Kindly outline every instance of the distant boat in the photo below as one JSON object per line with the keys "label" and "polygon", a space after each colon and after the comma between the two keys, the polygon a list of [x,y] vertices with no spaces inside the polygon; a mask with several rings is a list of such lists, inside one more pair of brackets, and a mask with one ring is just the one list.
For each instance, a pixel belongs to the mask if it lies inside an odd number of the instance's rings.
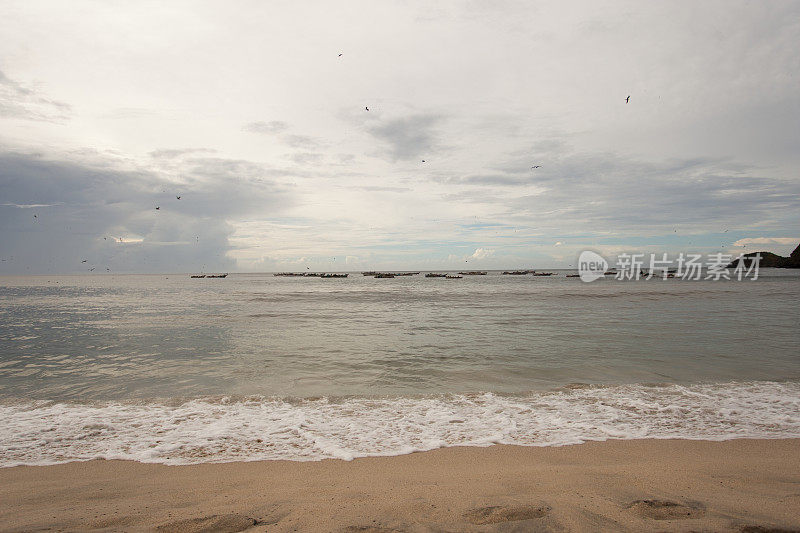
{"label": "distant boat", "polygon": [[580,274],[567,274],[566,277],[569,278],[573,278],[580,277]]}
{"label": "distant boat", "polygon": [[207,275],[204,277],[209,278],[226,278],[228,274],[226,272],[225,274],[213,275]]}
{"label": "distant boat", "polygon": [[421,273],[419,272],[406,272],[402,273],[396,273],[393,275],[398,276],[408,276],[417,275]]}
{"label": "distant boat", "polygon": [[376,271],[365,271],[361,273],[364,276],[374,276],[380,273]]}
{"label": "distant boat", "polygon": [[278,277],[302,277],[305,275],[302,273],[298,273],[285,272],[281,273],[274,273],[273,276]]}
{"label": "distant boat", "polygon": [[347,278],[348,274],[344,273],[346,274],[322,274],[318,277],[323,278]]}
{"label": "distant boat", "polygon": [[425,277],[430,278],[443,278],[447,276],[447,274],[443,274],[435,273],[432,272],[430,273],[425,274]]}
{"label": "distant boat", "polygon": [[459,272],[459,274],[464,275],[487,275],[487,272],[485,271],[469,271],[467,272]]}
{"label": "distant boat", "polygon": [[192,275],[189,277],[194,278],[204,278],[207,276],[205,275]]}
{"label": "distant boat", "polygon": [[533,276],[551,276],[555,274],[552,272],[535,272],[534,271]]}
{"label": "distant boat", "polygon": [[463,277],[464,276],[458,275],[445,275],[446,279],[462,279]]}
{"label": "distant boat", "polygon": [[374,275],[374,278],[395,278],[395,274],[389,273],[376,273],[378,274]]}
{"label": "distant boat", "polygon": [[506,271],[501,274],[506,275],[525,275],[533,271],[521,270],[517,270],[519,271]]}

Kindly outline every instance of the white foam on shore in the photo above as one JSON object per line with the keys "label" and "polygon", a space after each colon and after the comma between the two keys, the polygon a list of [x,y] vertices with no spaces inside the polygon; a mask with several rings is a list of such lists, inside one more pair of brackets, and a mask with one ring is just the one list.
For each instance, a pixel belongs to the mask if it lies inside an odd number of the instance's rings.
{"label": "white foam on shore", "polygon": [[180,403],[111,403],[87,405],[44,402],[0,403],[0,466],[41,465],[104,458],[168,464],[182,464],[279,459],[304,461],[331,458],[349,459],[366,456],[396,455],[448,446],[487,446],[497,443],[536,446],[569,445],[591,440],[659,438],[722,440],[737,438],[800,438],[800,382],[739,382],[689,385],[637,385],[571,388],[509,396],[488,393],[408,398],[357,398],[288,401],[274,398],[202,398]]}

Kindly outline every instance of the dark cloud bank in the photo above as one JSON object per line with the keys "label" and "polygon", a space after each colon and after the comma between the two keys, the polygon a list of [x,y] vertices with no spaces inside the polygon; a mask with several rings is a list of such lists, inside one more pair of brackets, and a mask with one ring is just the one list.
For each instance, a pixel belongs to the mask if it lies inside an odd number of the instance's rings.
{"label": "dark cloud bank", "polygon": [[182,184],[171,182],[153,172],[122,171],[65,161],[49,160],[33,154],[2,152],[0,156],[0,225],[3,229],[3,240],[0,249],[0,273],[57,273],[85,271],[93,267],[95,271],[146,272],[223,271],[235,269],[235,262],[224,254],[231,249],[229,238],[235,229],[226,220],[252,212],[268,213],[292,201],[289,192],[266,175],[268,171],[251,162],[211,158],[187,160]]}

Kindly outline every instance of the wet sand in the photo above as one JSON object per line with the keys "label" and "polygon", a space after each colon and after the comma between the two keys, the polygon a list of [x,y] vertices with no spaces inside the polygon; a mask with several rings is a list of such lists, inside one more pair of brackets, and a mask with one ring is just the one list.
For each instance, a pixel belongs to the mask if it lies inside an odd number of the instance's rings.
{"label": "wet sand", "polygon": [[400,456],[298,463],[285,461],[169,466],[120,461],[97,461],[40,467],[0,468],[0,528],[4,531],[56,530],[163,531],[189,532],[210,531],[652,531],[741,531],[746,532],[800,530],[800,440],[742,440],[722,442],[667,440],[614,441],[553,448],[495,446],[488,448],[451,448]]}

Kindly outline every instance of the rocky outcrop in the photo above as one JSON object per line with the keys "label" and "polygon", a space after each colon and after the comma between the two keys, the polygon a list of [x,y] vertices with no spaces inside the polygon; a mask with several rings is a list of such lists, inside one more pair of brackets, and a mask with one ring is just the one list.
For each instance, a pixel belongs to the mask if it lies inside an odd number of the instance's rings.
{"label": "rocky outcrop", "polygon": [[[800,268],[800,244],[788,257],[780,256],[770,252],[754,252],[743,255],[742,259],[746,266],[749,266],[756,254],[760,254],[761,258],[759,265],[760,268]],[[727,266],[730,268],[735,268],[739,261],[739,257]]]}

